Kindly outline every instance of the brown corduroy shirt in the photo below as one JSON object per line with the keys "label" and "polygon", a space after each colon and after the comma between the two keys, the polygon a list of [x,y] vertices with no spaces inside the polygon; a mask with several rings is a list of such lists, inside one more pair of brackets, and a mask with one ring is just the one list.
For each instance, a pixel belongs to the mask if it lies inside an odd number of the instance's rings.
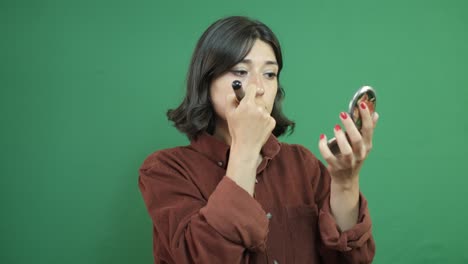
{"label": "brown corduroy shirt", "polygon": [[375,253],[375,246],[371,231],[371,221],[366,201],[361,193],[358,223],[351,229],[344,232],[340,231],[330,211],[329,198],[331,179],[326,168],[314,155],[303,146],[280,143],[272,134],[262,149],[263,160],[257,169],[257,177],[254,198],[225,175],[229,156],[229,146],[205,132],[187,146],[158,151],[150,155],[144,162],[140,169],[139,186],[153,223],[154,263],[206,263],[210,264],[253,263],[289,264],[294,263],[371,263]]}

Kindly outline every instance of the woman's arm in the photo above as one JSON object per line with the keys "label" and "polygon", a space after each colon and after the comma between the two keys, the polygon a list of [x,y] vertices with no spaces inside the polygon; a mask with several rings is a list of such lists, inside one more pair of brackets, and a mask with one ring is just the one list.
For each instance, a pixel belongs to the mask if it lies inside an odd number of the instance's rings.
{"label": "woman's arm", "polygon": [[140,169],[139,186],[155,229],[160,252],[168,252],[163,256],[154,256],[172,263],[245,263],[246,251],[264,251],[268,230],[268,221],[263,210],[256,200],[228,177],[224,177],[207,200],[203,197],[198,189],[189,178],[180,171],[176,158],[169,153],[160,152],[150,157]]}
{"label": "woman's arm", "polygon": [[[372,234],[372,224],[368,208],[367,201],[359,191],[356,211],[357,217],[354,219],[355,223],[345,231],[339,226],[337,217],[331,207],[331,196],[332,180],[328,171],[324,164],[305,148],[303,148],[304,161],[310,168],[312,179],[312,187],[314,190],[316,203],[319,208],[319,218],[318,225],[320,236],[320,243],[319,250],[323,263],[371,263],[375,254],[375,243]],[[349,215],[345,215],[344,218],[349,218]]]}
{"label": "woman's arm", "polygon": [[362,120],[362,128],[359,132],[354,123],[348,115],[344,112],[340,114],[341,120],[346,129],[346,135],[339,125],[335,125],[335,134],[340,151],[340,155],[334,156],[327,145],[326,137],[323,134],[319,142],[319,147],[322,155],[328,164],[328,170],[331,177],[330,198],[330,204],[332,212],[338,225],[342,231],[346,231],[357,223],[359,203],[359,175],[363,164],[372,148],[372,139],[374,130],[378,117],[377,113],[372,117],[366,104],[361,103],[359,110]]}
{"label": "woman's arm", "polygon": [[[324,251],[324,260],[339,259],[344,263],[370,263],[375,253],[375,244],[371,234],[371,222],[365,198],[359,193],[359,174],[364,162],[372,148],[372,139],[375,126],[378,119],[377,113],[372,117],[366,105],[362,103],[359,108],[362,120],[362,128],[359,132],[354,123],[346,113],[341,113],[340,117],[349,138],[349,143],[346,135],[338,124],[335,128],[335,134],[341,155],[334,156],[328,147],[326,137],[322,135],[319,142],[319,148],[322,155],[328,164],[327,168],[320,163],[321,177],[321,187],[318,192],[321,209],[319,220],[320,229],[322,240],[325,246]],[[342,252],[338,255],[329,250],[338,250]]]}
{"label": "woman's arm", "polygon": [[274,119],[267,110],[265,105],[256,103],[255,98],[258,87],[255,85],[249,85],[246,90],[246,94],[243,100],[238,104],[234,93],[226,95],[226,117],[229,129],[229,133],[231,150],[226,175],[251,195],[253,196],[256,176],[256,170],[261,160],[260,153],[263,146],[269,137],[276,124]]}
{"label": "woman's arm", "polygon": [[332,214],[334,217],[338,226],[339,226],[341,231],[346,231],[352,228],[356,224],[358,220],[359,206],[359,185],[358,178],[357,178],[347,184],[343,184],[337,183],[332,180],[330,185],[330,205]]}

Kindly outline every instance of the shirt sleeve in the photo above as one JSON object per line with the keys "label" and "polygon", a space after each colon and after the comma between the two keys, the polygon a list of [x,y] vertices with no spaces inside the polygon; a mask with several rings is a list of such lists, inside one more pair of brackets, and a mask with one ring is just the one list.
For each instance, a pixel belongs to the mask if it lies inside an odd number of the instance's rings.
{"label": "shirt sleeve", "polygon": [[321,245],[319,250],[324,263],[371,263],[375,254],[375,243],[373,238],[371,229],[372,225],[367,202],[364,196],[360,192],[360,200],[358,219],[358,223],[348,230],[343,232],[340,229],[331,213],[330,202],[330,190],[331,178],[327,169],[322,162],[315,157],[311,152],[304,148],[310,161],[313,161],[315,174],[312,185],[314,186],[316,203],[319,208],[319,217],[318,221]]}
{"label": "shirt sleeve", "polygon": [[208,199],[204,198],[193,182],[187,177],[174,160],[166,155],[157,154],[151,157],[151,161],[145,162],[140,170],[139,187],[153,223],[159,246],[164,248],[163,252],[168,252],[170,263],[245,263],[245,250],[264,251],[268,230],[268,220],[263,210],[258,202],[244,190],[227,177],[223,178]]}

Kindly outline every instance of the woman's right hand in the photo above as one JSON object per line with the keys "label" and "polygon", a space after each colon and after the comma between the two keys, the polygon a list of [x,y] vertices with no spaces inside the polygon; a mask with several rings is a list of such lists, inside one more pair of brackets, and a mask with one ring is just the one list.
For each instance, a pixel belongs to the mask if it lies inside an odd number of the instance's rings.
{"label": "woman's right hand", "polygon": [[234,93],[227,95],[226,109],[225,112],[231,138],[231,149],[226,174],[230,178],[251,195],[253,196],[255,187],[256,170],[261,160],[260,151],[270,136],[272,131],[276,125],[276,121],[271,117],[270,112],[261,97],[256,98],[257,90],[257,86],[251,85],[246,87],[246,94],[239,104]]}
{"label": "woman's right hand", "polygon": [[253,84],[246,87],[245,96],[239,103],[234,93],[229,94],[226,99],[226,117],[231,138],[231,149],[249,149],[258,154],[260,153],[261,149],[270,136],[276,124],[275,119],[271,115],[269,110],[261,97],[257,98],[257,91],[259,88]]}

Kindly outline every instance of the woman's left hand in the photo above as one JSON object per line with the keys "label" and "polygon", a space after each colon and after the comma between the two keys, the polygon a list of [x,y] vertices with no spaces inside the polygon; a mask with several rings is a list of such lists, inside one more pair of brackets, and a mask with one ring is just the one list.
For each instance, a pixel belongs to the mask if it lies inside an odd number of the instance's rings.
{"label": "woman's left hand", "polygon": [[325,135],[321,134],[319,145],[319,149],[323,157],[328,164],[328,169],[333,182],[340,185],[347,186],[352,185],[358,182],[359,173],[363,163],[372,149],[372,140],[374,131],[378,118],[378,114],[374,113],[371,117],[368,107],[365,103],[361,103],[359,109],[362,122],[362,128],[360,133],[350,116],[344,112],[340,113],[340,118],[347,132],[350,141],[349,143],[344,132],[339,125],[336,125],[334,131],[335,135],[341,154],[337,155],[338,156],[333,155],[327,144],[327,139]]}

